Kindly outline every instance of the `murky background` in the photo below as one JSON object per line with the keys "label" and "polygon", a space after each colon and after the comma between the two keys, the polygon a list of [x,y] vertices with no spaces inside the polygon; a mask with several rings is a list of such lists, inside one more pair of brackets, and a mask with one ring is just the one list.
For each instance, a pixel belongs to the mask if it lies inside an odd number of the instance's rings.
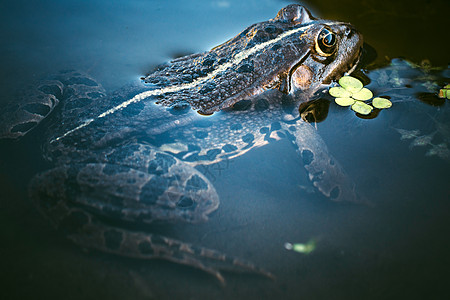
{"label": "murky background", "polygon": [[[162,261],[143,261],[121,258],[80,249],[66,240],[35,209],[26,195],[27,183],[36,172],[47,167],[40,159],[37,138],[30,137],[25,143],[0,143],[0,298],[5,299],[51,298],[80,299],[339,299],[436,298],[446,296],[448,282],[450,217],[449,159],[444,148],[450,146],[450,103],[430,96],[449,81],[447,23],[448,1],[399,1],[383,4],[371,0],[358,2],[346,1],[311,1],[305,4],[315,16],[348,21],[355,25],[378,54],[368,73],[373,93],[389,95],[394,106],[370,120],[358,119],[351,110],[331,103],[327,119],[316,126],[329,149],[374,205],[340,205],[308,192],[308,182],[300,158],[287,140],[276,142],[228,162],[201,169],[214,184],[222,204],[207,224],[166,227],[165,233],[184,241],[216,249],[251,261],[275,274],[275,281],[250,274],[224,273],[228,284],[223,288],[214,277],[195,269]],[[251,24],[272,18],[289,2],[272,0],[230,1],[20,1],[0,2],[0,105],[13,100],[16,91],[39,79],[63,69],[78,69],[89,73],[111,91],[143,75],[156,65],[180,55],[208,50],[235,35]],[[317,241],[317,248],[309,256],[284,249],[285,242],[304,243],[312,239]],[[399,57],[441,68],[420,70],[397,59],[392,67],[386,65],[389,59]]]}

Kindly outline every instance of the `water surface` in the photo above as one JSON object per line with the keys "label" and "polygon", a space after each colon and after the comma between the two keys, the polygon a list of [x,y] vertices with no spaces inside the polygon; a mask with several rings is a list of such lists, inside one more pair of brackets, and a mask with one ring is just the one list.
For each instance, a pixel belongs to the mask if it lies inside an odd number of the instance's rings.
{"label": "water surface", "polygon": [[[432,153],[437,145],[450,146],[449,102],[430,97],[431,101],[420,101],[418,94],[432,94],[449,81],[448,56],[443,39],[441,11],[449,11],[446,1],[427,1],[420,17],[398,7],[374,7],[369,1],[351,6],[309,1],[315,16],[351,21],[379,54],[368,75],[373,82],[368,86],[376,93],[390,96],[394,106],[372,119],[359,119],[349,108],[336,107],[331,98],[327,119],[316,126],[330,150],[373,205],[345,205],[334,203],[311,191],[301,160],[288,140],[281,140],[230,161],[199,169],[214,183],[221,200],[221,206],[208,223],[164,228],[170,236],[250,260],[276,275],[275,281],[250,274],[224,273],[228,284],[222,288],[215,278],[201,271],[163,261],[143,261],[120,258],[80,249],[63,238],[35,209],[26,192],[28,181],[37,171],[48,167],[39,157],[38,137],[29,137],[20,143],[1,144],[0,171],[0,239],[2,293],[5,299],[43,298],[178,299],[297,299],[301,298],[324,299],[434,298],[443,295],[446,289],[449,260],[449,158]],[[63,69],[78,69],[90,73],[110,91],[139,78],[153,67],[174,57],[207,50],[233,36],[251,24],[271,18],[289,2],[271,0],[259,1],[73,1],[18,1],[1,3],[0,34],[0,70],[1,104],[13,100],[16,92],[34,81]],[[317,249],[307,256],[284,249],[285,242],[306,242],[311,239],[317,240]],[[418,64],[426,58],[439,70],[424,71],[398,59],[388,67],[386,56],[393,58],[402,56]],[[399,129],[419,132],[416,137],[402,139]],[[414,145],[415,138],[434,135],[429,143]],[[405,79],[397,87],[392,83],[399,78]],[[405,2],[414,7],[423,4]]]}

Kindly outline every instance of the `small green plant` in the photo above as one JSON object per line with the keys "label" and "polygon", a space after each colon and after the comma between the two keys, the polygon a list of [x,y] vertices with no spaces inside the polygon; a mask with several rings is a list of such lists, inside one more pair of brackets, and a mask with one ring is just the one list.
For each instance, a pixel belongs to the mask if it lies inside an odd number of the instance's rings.
{"label": "small green plant", "polygon": [[448,84],[443,87],[445,88],[440,89],[439,92],[438,97],[441,98],[445,98],[450,99],[450,84]]}
{"label": "small green plant", "polygon": [[316,246],[316,242],[313,238],[306,243],[295,243],[293,244],[288,242],[284,244],[285,248],[285,249],[294,251],[299,253],[308,254],[309,254],[315,250]]}
{"label": "small green plant", "polygon": [[374,107],[378,109],[383,109],[391,107],[392,103],[388,99],[380,97],[377,97],[373,99],[371,105],[364,102],[372,99],[373,94],[368,88],[364,88],[362,82],[356,78],[349,76],[343,76],[339,81],[340,87],[334,87],[330,88],[329,92],[331,96],[336,97],[335,100],[336,103],[341,106],[351,106],[352,110],[360,114],[367,115],[371,113]]}

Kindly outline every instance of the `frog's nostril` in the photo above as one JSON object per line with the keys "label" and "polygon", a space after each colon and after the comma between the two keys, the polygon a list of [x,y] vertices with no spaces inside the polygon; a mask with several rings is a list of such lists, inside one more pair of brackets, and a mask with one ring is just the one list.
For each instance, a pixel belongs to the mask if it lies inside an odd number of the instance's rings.
{"label": "frog's nostril", "polygon": [[347,38],[349,39],[354,35],[355,31],[354,29],[348,28],[347,27],[346,32]]}

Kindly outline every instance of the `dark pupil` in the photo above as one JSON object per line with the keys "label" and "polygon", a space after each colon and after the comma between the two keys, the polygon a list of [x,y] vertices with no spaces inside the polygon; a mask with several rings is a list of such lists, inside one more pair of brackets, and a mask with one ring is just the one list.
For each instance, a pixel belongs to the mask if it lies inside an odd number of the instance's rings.
{"label": "dark pupil", "polygon": [[324,44],[327,46],[333,46],[335,43],[335,38],[334,33],[333,35],[330,31],[323,39]]}
{"label": "dark pupil", "polygon": [[327,29],[323,29],[320,34],[318,38],[319,47],[324,53],[329,54],[333,52],[336,41],[336,39],[335,34]]}

